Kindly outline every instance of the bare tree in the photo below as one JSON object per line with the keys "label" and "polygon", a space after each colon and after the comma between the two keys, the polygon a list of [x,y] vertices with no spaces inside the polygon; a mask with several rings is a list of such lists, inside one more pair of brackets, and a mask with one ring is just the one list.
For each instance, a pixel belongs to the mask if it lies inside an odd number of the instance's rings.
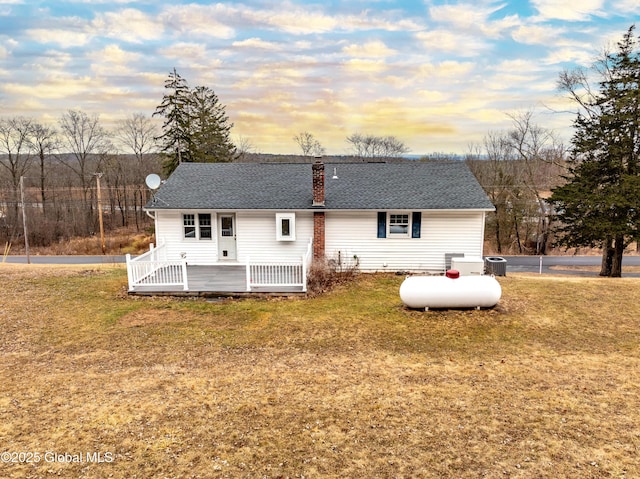
{"label": "bare tree", "polygon": [[474,174],[495,206],[494,214],[488,218],[487,227],[487,233],[493,236],[497,252],[502,253],[514,241],[521,251],[522,247],[517,226],[520,222],[517,205],[517,200],[521,196],[517,188],[520,183],[520,171],[513,159],[508,144],[502,132],[489,132],[484,138],[482,145],[477,147],[476,157],[473,161],[467,160]]}
{"label": "bare tree", "polygon": [[545,254],[550,238],[550,208],[545,198],[549,195],[551,188],[559,182],[563,167],[564,148],[551,131],[534,124],[532,112],[510,115],[514,127],[508,131],[491,132],[485,136],[481,151],[474,161],[469,161],[472,170],[487,193],[496,208],[487,225],[487,233],[493,236],[498,254],[508,249],[519,253]]}
{"label": "bare tree", "polygon": [[20,177],[24,175],[33,159],[30,139],[33,127],[32,120],[22,117],[15,117],[7,119],[0,119],[0,152],[5,156],[0,163],[9,173],[12,185],[14,191],[18,191],[19,187]]}
{"label": "bare tree", "polygon": [[61,147],[67,149],[58,156],[60,162],[70,169],[78,177],[82,190],[82,202],[83,210],[88,213],[85,229],[89,229],[93,223],[93,203],[90,199],[91,183],[95,174],[99,170],[102,159],[112,147],[107,133],[100,124],[98,115],[90,116],[84,112],[75,110],[68,110],[59,120],[61,132]]}
{"label": "bare tree", "polygon": [[294,140],[298,145],[301,149],[304,156],[321,156],[325,154],[325,149],[315,137],[310,132],[305,131],[298,134],[293,137]]}
{"label": "bare tree", "polygon": [[127,161],[127,157],[113,157],[108,160],[106,181],[109,188],[108,192],[112,210],[117,208],[120,214],[122,226],[127,226],[129,217],[128,212],[133,208],[137,227],[138,229],[143,218],[142,206],[146,203],[147,191],[144,185],[144,179],[148,173],[156,173],[157,157],[156,153],[158,145],[157,140],[158,130],[150,118],[141,113],[134,113],[121,122],[115,132],[115,137],[126,149],[134,154],[135,162],[131,163]]}
{"label": "bare tree", "polygon": [[39,180],[40,193],[43,211],[46,215],[47,206],[46,185],[46,168],[47,160],[53,152],[57,150],[59,143],[58,132],[52,127],[43,125],[39,123],[34,123],[30,140],[32,148],[39,160]]}
{"label": "bare tree", "polygon": [[19,230],[18,210],[20,202],[20,178],[24,176],[33,158],[31,148],[29,141],[32,129],[32,120],[22,117],[13,117],[15,118],[0,119],[0,153],[4,153],[0,160],[0,164],[8,173],[11,186],[11,202],[13,206],[11,210],[11,216],[6,224],[9,229],[7,233],[10,242]]}
{"label": "bare tree", "polygon": [[350,143],[355,155],[355,156],[367,158],[395,158],[400,157],[411,150],[394,136],[384,136],[364,135],[359,133],[355,133],[345,139]]}
{"label": "bare tree", "polygon": [[121,121],[115,132],[115,137],[120,143],[134,154],[139,163],[143,162],[144,155],[154,152],[157,148],[157,143],[156,139],[158,132],[156,127],[150,118],[141,113],[135,113]]}
{"label": "bare tree", "polygon": [[238,160],[242,161],[246,160],[248,155],[255,152],[255,147],[252,143],[250,139],[244,136],[239,135],[235,141],[236,149],[238,156]]}
{"label": "bare tree", "polygon": [[548,175],[548,164],[561,165],[563,158],[564,148],[557,139],[553,131],[537,125],[533,122],[533,112],[527,112],[509,115],[513,123],[513,128],[507,132],[506,140],[516,159],[521,160],[524,170],[522,177],[522,185],[534,197],[538,207],[535,254],[545,254],[550,232],[550,208],[543,196],[543,192],[550,191],[551,186],[547,175],[546,184],[542,184],[545,179],[545,170]]}

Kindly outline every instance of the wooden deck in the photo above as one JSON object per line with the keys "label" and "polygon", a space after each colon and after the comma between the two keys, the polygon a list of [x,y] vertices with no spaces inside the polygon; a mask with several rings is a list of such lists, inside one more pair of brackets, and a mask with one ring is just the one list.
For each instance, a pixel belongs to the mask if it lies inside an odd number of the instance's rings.
{"label": "wooden deck", "polygon": [[247,291],[246,278],[246,265],[218,264],[215,265],[187,265],[188,290],[184,290],[181,286],[160,286],[142,285],[136,286],[134,291],[130,291],[130,294],[151,295],[163,294],[172,295],[208,295],[212,296],[235,295],[249,295],[253,293],[267,293],[271,294],[294,293],[303,293],[302,287],[282,287],[278,288],[252,287],[252,291]]}

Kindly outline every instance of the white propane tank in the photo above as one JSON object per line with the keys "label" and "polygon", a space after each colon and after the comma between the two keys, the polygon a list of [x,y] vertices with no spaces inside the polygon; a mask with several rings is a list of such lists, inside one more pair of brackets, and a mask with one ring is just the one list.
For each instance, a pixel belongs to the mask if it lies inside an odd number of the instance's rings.
{"label": "white propane tank", "polygon": [[446,276],[408,276],[401,285],[399,293],[402,300],[407,307],[419,309],[438,308],[490,308],[497,304],[501,296],[501,287],[498,281],[492,276],[459,276],[453,271],[449,271]]}

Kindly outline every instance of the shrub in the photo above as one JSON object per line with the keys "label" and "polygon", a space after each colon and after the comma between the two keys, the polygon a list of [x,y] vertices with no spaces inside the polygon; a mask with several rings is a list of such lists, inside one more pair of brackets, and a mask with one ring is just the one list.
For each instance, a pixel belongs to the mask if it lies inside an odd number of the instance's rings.
{"label": "shrub", "polygon": [[307,279],[307,290],[310,295],[313,296],[328,292],[338,285],[346,284],[355,280],[359,273],[359,262],[357,256],[354,256],[353,261],[346,262],[341,260],[339,253],[336,258],[332,258],[325,261],[314,261],[309,269]]}

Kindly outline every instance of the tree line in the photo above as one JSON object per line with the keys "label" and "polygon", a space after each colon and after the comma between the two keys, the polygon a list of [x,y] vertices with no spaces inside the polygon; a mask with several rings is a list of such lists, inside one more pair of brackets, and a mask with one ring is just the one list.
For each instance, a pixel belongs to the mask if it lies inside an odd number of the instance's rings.
{"label": "tree line", "polygon": [[[616,50],[597,57],[592,70],[578,69],[559,73],[558,88],[572,99],[576,107],[573,138],[566,147],[552,131],[536,124],[532,112],[511,114],[512,126],[504,131],[488,132],[481,144],[471,145],[466,160],[495,206],[495,212],[487,217],[486,238],[490,249],[499,253],[546,254],[550,247],[603,249],[601,276],[620,276],[623,252],[640,238],[640,55],[633,25],[618,43]],[[57,129],[26,118],[0,118],[0,242],[13,242],[21,235],[20,195],[27,195],[24,204],[29,217],[32,244],[46,244],[76,235],[83,236],[96,234],[96,175],[101,175],[105,189],[103,210],[107,212],[107,228],[122,226],[148,227],[150,223],[142,209],[149,196],[143,178],[150,173],[170,174],[181,162],[250,161],[255,155],[251,143],[243,137],[234,143],[229,137],[232,128],[223,105],[210,87],[192,87],[173,69],[165,83],[165,95],[153,114],[164,119],[158,130],[151,118],[137,113],[122,121],[114,131],[108,132],[100,125],[99,118],[73,109],[60,116]],[[400,159],[410,150],[396,137],[355,133],[346,138],[354,158]],[[324,155],[325,149],[312,133],[302,132],[293,137],[304,157]],[[422,159],[433,162],[439,154]]]}
{"label": "tree line", "polygon": [[580,68],[560,72],[557,89],[570,97],[577,109],[573,125],[574,133],[566,150],[550,131],[535,125],[530,114],[513,116],[513,128],[507,132],[487,134],[480,151],[485,161],[471,161],[473,170],[497,208],[487,224],[487,232],[499,252],[506,246],[521,252],[527,250],[544,255],[547,245],[568,248],[598,248],[602,250],[601,276],[621,277],[623,255],[629,246],[640,241],[640,42],[633,24],[622,37],[614,51],[605,50],[590,69]]}
{"label": "tree line", "polygon": [[[57,127],[45,125],[27,117],[0,118],[0,243],[4,245],[24,241],[23,234],[24,230],[23,217],[27,219],[30,245],[45,246],[77,236],[90,236],[98,232],[97,175],[101,176],[104,218],[106,229],[134,226],[140,231],[151,223],[142,208],[149,198],[144,183],[145,174],[159,171],[159,157],[154,152],[155,128],[150,119],[141,114],[134,114],[121,122],[114,131],[109,132],[101,126],[99,118],[77,110],[69,110],[60,117]],[[24,216],[20,209],[24,205]]]}
{"label": "tree line", "polygon": [[512,129],[487,133],[481,145],[472,145],[466,160],[477,179],[495,206],[495,211],[487,217],[485,237],[492,249],[499,254],[529,254],[544,255],[555,243],[553,226],[554,214],[548,199],[553,189],[561,184],[566,165],[566,152],[563,144],[552,131],[534,123],[533,112],[512,115]]}

